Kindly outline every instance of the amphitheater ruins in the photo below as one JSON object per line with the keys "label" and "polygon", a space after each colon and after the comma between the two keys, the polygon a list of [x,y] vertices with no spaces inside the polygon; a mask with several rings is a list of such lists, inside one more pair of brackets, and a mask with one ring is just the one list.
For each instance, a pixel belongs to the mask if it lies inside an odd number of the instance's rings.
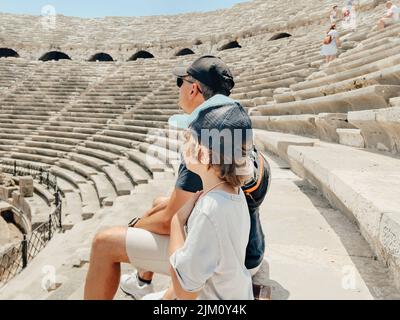
{"label": "amphitheater ruins", "polygon": [[[357,27],[353,30],[337,23],[342,45],[337,59],[327,65],[319,52],[324,35],[329,27],[329,9],[340,1],[326,0],[285,1],[279,0],[254,0],[212,12],[146,17],[114,17],[83,19],[58,15],[47,20],[40,16],[19,15],[0,13],[0,244],[0,299],[82,299],[91,242],[95,233],[103,227],[126,224],[132,217],[148,209],[155,195],[167,195],[173,188],[180,145],[177,132],[168,128],[167,118],[180,112],[177,102],[178,93],[171,71],[176,65],[187,64],[200,55],[211,53],[223,58],[232,69],[236,79],[233,96],[246,106],[256,129],[256,144],[270,160],[273,178],[271,189],[260,211],[268,247],[264,263],[254,281],[271,288],[272,299],[400,299],[400,23],[375,32],[372,27],[385,11],[384,1],[360,0],[357,6]],[[169,279],[156,275],[157,288],[165,287]],[[121,291],[116,299],[129,299]],[[131,266],[123,265],[124,272],[133,271]]]}

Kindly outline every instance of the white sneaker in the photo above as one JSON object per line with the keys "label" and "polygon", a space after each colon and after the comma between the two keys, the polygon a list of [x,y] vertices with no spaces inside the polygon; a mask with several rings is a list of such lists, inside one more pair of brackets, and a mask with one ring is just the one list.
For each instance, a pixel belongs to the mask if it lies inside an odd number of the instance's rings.
{"label": "white sneaker", "polygon": [[122,275],[120,281],[120,287],[123,292],[133,297],[134,299],[139,300],[146,295],[154,292],[154,289],[152,284],[145,284],[140,281],[139,282],[137,270],[135,273]]}
{"label": "white sneaker", "polygon": [[152,293],[146,295],[141,299],[144,300],[162,300],[162,299],[167,291],[168,290],[163,290],[163,291]]}

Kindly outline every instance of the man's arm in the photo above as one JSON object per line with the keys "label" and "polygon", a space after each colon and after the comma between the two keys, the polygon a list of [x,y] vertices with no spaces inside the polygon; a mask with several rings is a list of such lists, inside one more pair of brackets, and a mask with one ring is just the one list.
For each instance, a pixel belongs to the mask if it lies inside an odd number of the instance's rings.
{"label": "man's arm", "polygon": [[184,191],[180,189],[175,188],[166,207],[162,210],[149,216],[143,218],[139,220],[135,227],[147,230],[148,231],[162,235],[170,235],[170,230],[171,222],[172,218],[175,214],[188,200],[192,198],[193,193]]}

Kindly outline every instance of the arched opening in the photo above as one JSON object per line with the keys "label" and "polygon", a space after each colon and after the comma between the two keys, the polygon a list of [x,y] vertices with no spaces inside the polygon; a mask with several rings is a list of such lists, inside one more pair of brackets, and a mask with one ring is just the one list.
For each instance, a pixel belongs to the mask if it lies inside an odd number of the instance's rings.
{"label": "arched opening", "polygon": [[236,41],[231,41],[233,42],[230,42],[224,45],[217,50],[220,51],[231,49],[238,48],[242,48],[240,44]]}
{"label": "arched opening", "polygon": [[280,39],[290,37],[293,35],[286,33],[280,33],[278,34],[277,34],[270,38],[269,41],[279,40]]}
{"label": "arched opening", "polygon": [[177,52],[175,56],[182,56],[195,54],[192,50],[188,48],[184,48]]}
{"label": "arched opening", "polygon": [[92,56],[89,60],[91,62],[101,61],[102,62],[110,62],[114,61],[114,60],[111,55],[110,55],[106,53],[100,52],[102,53],[98,53]]}
{"label": "arched opening", "polygon": [[17,52],[12,49],[6,48],[0,48],[0,58],[4,57],[8,58],[9,57],[13,57],[18,58],[19,56]]}
{"label": "arched opening", "polygon": [[71,58],[66,54],[62,52],[56,51],[52,51],[43,55],[39,60],[44,61],[52,61],[52,60],[56,61],[66,59],[71,60]]}
{"label": "arched opening", "polygon": [[142,51],[139,51],[133,55],[129,59],[128,61],[136,61],[138,59],[147,59],[154,58],[154,56],[149,52],[141,50]]}

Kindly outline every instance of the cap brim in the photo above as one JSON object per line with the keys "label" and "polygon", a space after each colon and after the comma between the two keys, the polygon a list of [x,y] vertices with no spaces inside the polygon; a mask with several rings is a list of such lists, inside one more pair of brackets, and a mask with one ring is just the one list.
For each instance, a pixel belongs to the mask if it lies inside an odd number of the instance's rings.
{"label": "cap brim", "polygon": [[184,67],[177,67],[173,69],[173,74],[178,77],[181,77],[188,76],[187,69]]}

